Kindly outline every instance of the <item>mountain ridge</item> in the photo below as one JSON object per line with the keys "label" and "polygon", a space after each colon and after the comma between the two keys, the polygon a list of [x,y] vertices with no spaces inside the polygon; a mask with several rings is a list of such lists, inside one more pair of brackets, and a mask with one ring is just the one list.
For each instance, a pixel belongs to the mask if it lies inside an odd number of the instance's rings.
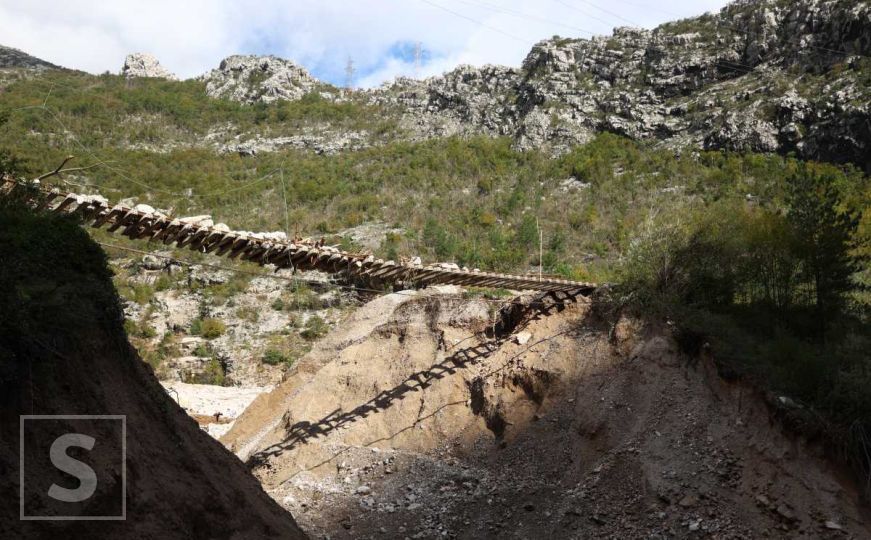
{"label": "mountain ridge", "polygon": [[0,69],[14,68],[45,69],[64,69],[61,67],[26,53],[16,48],[0,45]]}
{"label": "mountain ridge", "polygon": [[[219,67],[194,79],[204,83],[207,96],[252,105],[301,100],[307,96],[335,104],[355,103],[382,107],[384,117],[397,121],[397,138],[414,141],[457,135],[509,136],[517,149],[541,148],[557,156],[591,140],[596,133],[609,132],[676,150],[690,149],[790,153],[800,158],[853,164],[871,171],[871,10],[868,3],[843,0],[738,0],[713,13],[666,23],[650,30],[617,26],[611,35],[587,39],[554,37],[535,43],[520,67],[462,65],[446,73],[422,80],[400,77],[377,88],[361,90],[341,89],[320,81],[295,62],[273,56],[233,55],[223,60]],[[237,151],[246,155],[277,150],[289,145],[330,153],[379,144],[378,138],[367,130],[346,131],[327,125],[286,138],[270,139],[266,129],[249,134],[247,143],[222,146],[219,151]]]}

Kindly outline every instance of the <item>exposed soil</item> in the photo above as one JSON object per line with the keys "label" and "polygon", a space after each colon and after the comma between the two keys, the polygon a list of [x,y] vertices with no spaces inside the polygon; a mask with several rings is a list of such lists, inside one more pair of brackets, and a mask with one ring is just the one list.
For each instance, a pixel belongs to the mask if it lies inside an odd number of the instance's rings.
{"label": "exposed soil", "polygon": [[471,538],[494,537],[543,538],[655,538],[688,537],[737,538],[870,538],[868,507],[861,506],[850,477],[824,459],[819,448],[783,431],[762,398],[746,386],[721,380],[710,358],[686,358],[663,329],[648,329],[624,318],[613,329],[597,320],[585,299],[564,304],[511,306],[497,313],[493,302],[465,298],[454,290],[438,287],[415,294],[391,295],[369,302],[314,348],[275,390],[256,399],[222,440],[251,465],[269,494],[294,514],[312,537],[353,538]]}
{"label": "exposed soil", "polygon": [[[267,496],[241,461],[210,437],[170,398],[127,341],[122,327],[123,315],[102,252],[73,221],[42,216],[37,217],[0,207],[0,250],[4,267],[0,277],[0,469],[4,496],[0,511],[0,538],[303,538],[291,515]],[[126,462],[127,517],[125,521],[19,521],[19,414],[98,414],[127,415]],[[86,503],[75,507],[76,515],[113,515],[118,500],[101,497],[101,490]],[[101,462],[94,467],[100,471],[98,487],[110,491],[122,481],[121,464],[108,463]],[[117,451],[121,441],[98,429],[94,451]],[[41,483],[57,470],[32,468],[27,482]],[[24,499],[33,514],[45,510],[31,494]],[[38,451],[25,457],[33,462]],[[75,479],[60,481],[75,486]]]}

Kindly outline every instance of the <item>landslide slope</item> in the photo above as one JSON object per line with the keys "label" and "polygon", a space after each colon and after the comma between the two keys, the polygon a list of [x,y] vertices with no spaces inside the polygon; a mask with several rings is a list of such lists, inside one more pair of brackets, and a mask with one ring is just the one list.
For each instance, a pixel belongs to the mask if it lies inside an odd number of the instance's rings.
{"label": "landslide slope", "polygon": [[613,327],[602,322],[588,301],[535,303],[527,296],[499,310],[494,302],[434,287],[418,293],[388,295],[368,303],[316,346],[272,393],[259,397],[222,440],[251,464],[268,492],[296,515],[306,532],[338,538],[403,537],[594,537],[628,538],[712,536],[718,538],[786,537],[811,538],[868,537],[868,509],[859,506],[855,489],[838,468],[824,460],[818,448],[784,432],[763,399],[748,387],[721,379],[710,358],[689,358],[680,353],[668,333],[623,319]]}
{"label": "landslide slope", "polygon": [[[4,497],[0,512],[0,538],[303,538],[292,517],[267,496],[241,462],[208,435],[162,390],[151,372],[128,343],[122,326],[123,316],[103,253],[73,221],[31,214],[5,205],[0,206],[0,357],[0,467]],[[127,415],[127,521],[19,521],[19,514],[19,414],[100,414]],[[108,501],[95,497],[86,512],[94,516]],[[99,444],[120,444],[100,439]]]}

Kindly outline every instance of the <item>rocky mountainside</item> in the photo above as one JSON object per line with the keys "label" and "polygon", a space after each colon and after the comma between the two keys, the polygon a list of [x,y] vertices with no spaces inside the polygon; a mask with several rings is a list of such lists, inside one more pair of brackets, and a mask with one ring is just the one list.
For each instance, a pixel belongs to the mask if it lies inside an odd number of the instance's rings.
{"label": "rocky mountainside", "polygon": [[17,49],[0,45],[0,69],[9,68],[47,69],[58,69],[60,67],[38,58],[37,58]]}
{"label": "rocky mountainside", "polygon": [[464,66],[441,76],[422,81],[403,79],[372,93],[375,100],[399,103],[406,108],[406,124],[423,137],[470,132],[512,135],[521,149],[549,144],[556,153],[589,140],[597,132],[610,131],[636,139],[654,139],[670,146],[769,152],[795,152],[803,158],[853,162],[868,166],[871,61],[871,8],[867,2],[836,0],[805,0],[794,2],[747,0],[731,4],[717,14],[669,23],[652,30],[617,28],[609,38],[544,40],[533,47],[520,69]]}
{"label": "rocky mountainside", "polygon": [[[546,147],[559,154],[603,131],[657,141],[677,149],[685,147],[742,151],[795,153],[802,158],[854,163],[868,167],[871,60],[871,10],[868,3],[845,0],[739,0],[718,13],[669,23],[652,30],[624,27],[615,29],[613,35],[590,39],[554,38],[536,44],[519,68],[496,66],[461,66],[450,72],[424,80],[401,78],[378,89],[351,93],[321,93],[326,99],[355,99],[388,106],[398,112],[405,136],[415,140],[454,135],[484,134],[513,137],[518,148]],[[203,76],[209,95],[248,103],[298,99],[319,87],[317,81],[297,64],[274,57],[235,56],[225,59],[219,68]]]}
{"label": "rocky mountainside", "polygon": [[[170,147],[181,144],[202,146],[207,139],[218,150],[249,154],[297,148],[323,153],[360,149],[394,139],[419,140],[456,135],[509,136],[519,149],[539,148],[559,155],[605,131],[679,150],[686,148],[741,151],[792,153],[803,159],[853,163],[870,170],[871,119],[871,6],[851,0],[738,0],[715,13],[664,24],[652,30],[626,27],[616,28],[612,35],[583,39],[553,37],[535,45],[520,66],[461,66],[445,74],[423,80],[400,78],[377,89],[349,91],[319,81],[297,63],[273,56],[234,55],[223,60],[219,67],[199,77],[208,96],[248,104],[298,101],[306,97],[336,105],[377,106],[376,120],[394,122],[389,130],[336,126],[329,120],[297,126],[292,132],[275,133],[269,124],[225,137],[235,127],[216,122],[207,138],[181,142],[164,141]],[[128,77],[173,77],[152,56],[129,55],[121,72]],[[54,67],[11,49],[0,49],[0,66]]]}

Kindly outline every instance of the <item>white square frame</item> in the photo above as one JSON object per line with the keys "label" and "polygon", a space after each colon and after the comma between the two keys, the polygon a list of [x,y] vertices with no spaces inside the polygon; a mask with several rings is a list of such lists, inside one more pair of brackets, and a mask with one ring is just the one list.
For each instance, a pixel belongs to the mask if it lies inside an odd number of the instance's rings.
{"label": "white square frame", "polygon": [[[34,415],[20,415],[20,428],[19,469],[20,475],[19,498],[20,520],[25,521],[126,521],[127,516],[126,465],[127,449],[126,444],[127,432],[126,415]],[[121,420],[122,448],[121,473],[122,485],[122,511],[120,516],[29,516],[25,514],[24,492],[25,486],[24,440],[25,422],[35,420]]]}

